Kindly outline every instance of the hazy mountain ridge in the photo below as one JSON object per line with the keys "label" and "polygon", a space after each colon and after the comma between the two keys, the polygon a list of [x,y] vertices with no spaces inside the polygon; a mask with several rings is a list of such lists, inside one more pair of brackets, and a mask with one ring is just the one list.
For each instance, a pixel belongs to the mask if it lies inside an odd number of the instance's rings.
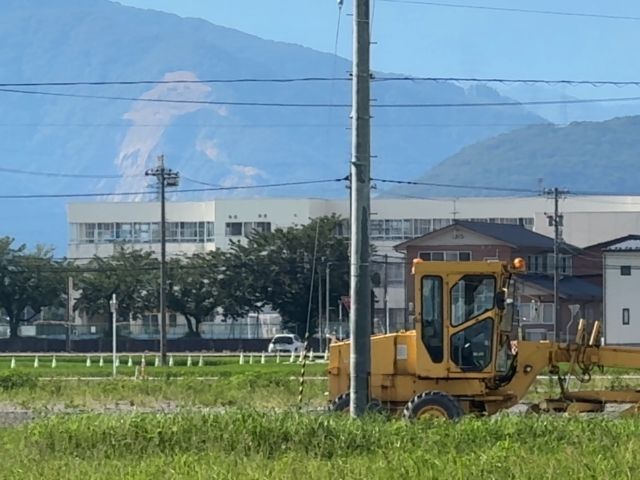
{"label": "hazy mountain ridge", "polygon": [[[129,101],[79,99],[0,92],[0,148],[7,167],[50,172],[73,172],[81,174],[128,175],[124,180],[3,175],[3,194],[138,191],[148,183],[141,173],[154,164],[156,155],[164,152],[168,165],[188,177],[215,184],[232,185],[306,179],[341,177],[347,173],[350,151],[349,108],[285,108],[164,104]],[[123,6],[103,0],[80,1],[64,0],[5,0],[0,21],[0,61],[4,67],[1,82],[127,80],[173,78],[271,78],[342,75],[351,69],[349,61],[296,45],[270,41],[200,20]],[[413,178],[469,143],[509,130],[513,124],[538,123],[544,120],[522,108],[374,109],[373,132],[374,176]],[[350,104],[350,83],[334,82],[276,84],[215,84],[183,86],[164,85],[47,87],[23,88],[30,90],[136,98],[147,97],[229,101]],[[8,201],[2,215],[6,233],[30,242],[41,241],[63,246],[66,232],[64,210],[67,199]],[[464,88],[450,83],[388,82],[372,85],[376,103],[462,103],[490,101],[502,96],[488,87]],[[251,195],[345,196],[343,185],[255,191]]]}
{"label": "hazy mountain ridge", "polygon": [[[542,185],[546,187],[563,187],[575,192],[639,193],[637,167],[640,152],[640,116],[616,118],[602,122],[575,122],[563,127],[544,125],[526,127],[468,146],[431,169],[420,180],[425,182],[535,189]],[[445,195],[450,196],[495,195],[500,193],[484,190],[468,190],[422,187],[410,187],[402,191],[415,195]]]}

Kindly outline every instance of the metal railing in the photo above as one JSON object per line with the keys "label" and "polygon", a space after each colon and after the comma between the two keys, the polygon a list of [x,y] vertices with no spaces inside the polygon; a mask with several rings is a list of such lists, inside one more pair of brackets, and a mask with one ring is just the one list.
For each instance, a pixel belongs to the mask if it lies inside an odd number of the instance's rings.
{"label": "metal railing", "polygon": [[275,335],[282,332],[280,324],[263,323],[258,321],[252,322],[235,322],[231,321],[226,323],[218,322],[204,322],[200,324],[199,331],[202,338],[211,339],[267,339],[271,338]]}
{"label": "metal railing", "polygon": [[[109,325],[105,323],[79,324],[54,321],[40,321],[30,323],[20,324],[18,328],[18,336],[24,338],[41,338],[65,340],[69,336],[71,340],[76,340],[106,338],[111,336]],[[268,323],[260,321],[238,322],[204,322],[200,324],[199,331],[201,338],[208,339],[269,339],[282,331],[280,324]],[[117,324],[117,336],[141,340],[156,340],[160,338],[160,330],[158,326],[131,322],[122,322]],[[180,323],[176,325],[168,325],[167,332],[167,339],[178,339],[188,335],[189,330],[186,324]],[[0,339],[10,338],[10,326],[6,323],[0,323]]]}

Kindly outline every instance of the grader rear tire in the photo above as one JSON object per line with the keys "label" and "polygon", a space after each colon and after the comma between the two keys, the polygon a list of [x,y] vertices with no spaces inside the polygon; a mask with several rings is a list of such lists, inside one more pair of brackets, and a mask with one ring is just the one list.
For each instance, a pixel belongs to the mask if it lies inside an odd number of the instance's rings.
{"label": "grader rear tire", "polygon": [[[336,412],[349,413],[350,409],[350,392],[345,392],[334,399],[329,405],[328,410],[332,412]],[[367,407],[367,412],[372,413],[381,413],[385,412],[385,408],[379,400],[375,399],[371,399]]]}
{"label": "grader rear tire", "polygon": [[403,411],[404,418],[410,420],[421,420],[437,418],[451,420],[456,420],[464,415],[464,411],[457,399],[445,393],[437,391],[426,391],[415,396],[412,400],[408,402]]}
{"label": "grader rear tire", "polygon": [[338,395],[330,404],[328,408],[330,412],[337,412],[348,413],[350,406],[350,396],[349,392],[345,392],[345,393]]}

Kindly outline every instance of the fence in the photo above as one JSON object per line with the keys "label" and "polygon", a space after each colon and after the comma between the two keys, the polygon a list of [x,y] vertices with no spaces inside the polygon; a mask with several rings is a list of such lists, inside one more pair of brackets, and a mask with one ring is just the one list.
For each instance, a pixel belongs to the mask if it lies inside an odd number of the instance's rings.
{"label": "fence", "polygon": [[[18,329],[18,336],[22,338],[38,338],[56,340],[66,340],[67,336],[72,340],[111,338],[110,325],[106,323],[86,324],[69,324],[62,322],[43,321],[20,325]],[[208,339],[270,339],[275,335],[282,332],[280,324],[256,320],[240,322],[233,321],[223,322],[204,322],[200,324],[199,332],[201,338]],[[160,340],[160,327],[156,324],[144,324],[133,322],[123,322],[117,324],[117,336],[140,340]],[[184,324],[168,325],[167,332],[167,339],[177,339],[189,336],[189,328]],[[10,325],[2,323],[0,327],[0,338],[10,338]]]}

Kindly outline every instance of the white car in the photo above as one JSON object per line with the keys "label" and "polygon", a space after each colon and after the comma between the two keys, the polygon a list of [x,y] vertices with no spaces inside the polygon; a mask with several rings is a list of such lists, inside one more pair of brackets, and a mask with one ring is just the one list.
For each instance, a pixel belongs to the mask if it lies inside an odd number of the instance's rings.
{"label": "white car", "polygon": [[297,335],[293,334],[279,334],[274,337],[269,344],[268,348],[268,352],[271,353],[281,352],[296,353],[302,352],[304,348],[304,344],[301,339]]}

